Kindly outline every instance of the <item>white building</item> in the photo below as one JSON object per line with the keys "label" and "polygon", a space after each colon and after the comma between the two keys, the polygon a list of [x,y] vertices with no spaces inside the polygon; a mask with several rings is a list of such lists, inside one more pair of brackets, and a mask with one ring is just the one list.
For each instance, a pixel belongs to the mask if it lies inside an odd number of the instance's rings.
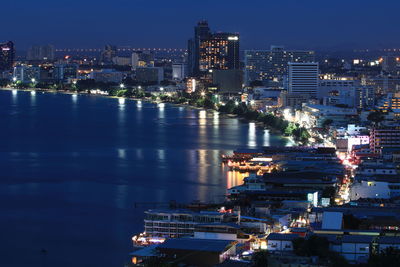
{"label": "white building", "polygon": [[35,82],[39,82],[40,78],[40,67],[36,66],[24,65],[18,65],[14,67],[13,73],[13,77],[14,77],[16,81],[19,81],[23,83],[30,83],[34,80]]}
{"label": "white building", "polygon": [[255,174],[250,174],[250,176],[245,178],[244,179],[244,183],[241,185],[233,187],[228,189],[228,194],[235,195],[235,194],[239,194],[245,191],[263,191],[266,189],[266,185],[262,177],[257,177],[257,175]]}
{"label": "white building", "polygon": [[175,80],[181,81],[182,80],[186,77],[186,65],[183,63],[173,63],[172,66],[172,78]]}
{"label": "white building", "polygon": [[333,106],[329,106],[310,104],[303,104],[302,111],[296,111],[296,116],[295,118],[297,122],[307,127],[321,127],[323,122],[327,119],[332,119],[334,124],[338,125],[339,124],[347,124],[349,117],[357,115],[357,109],[353,108],[342,108]]}
{"label": "white building", "polygon": [[383,182],[372,180],[361,180],[363,181],[355,182],[353,183],[350,189],[350,199],[352,200],[356,200],[360,198],[378,198],[389,199],[391,194],[390,193],[389,185],[388,182]]}
{"label": "white building", "polygon": [[289,94],[301,94],[308,95],[316,98],[319,84],[319,67],[318,63],[308,63],[288,62],[288,90]]}

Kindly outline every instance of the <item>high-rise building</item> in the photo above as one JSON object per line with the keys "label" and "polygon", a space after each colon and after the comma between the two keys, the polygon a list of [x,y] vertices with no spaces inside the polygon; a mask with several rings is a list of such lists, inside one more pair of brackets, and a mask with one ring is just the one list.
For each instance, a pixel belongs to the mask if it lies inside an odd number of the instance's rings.
{"label": "high-rise building", "polygon": [[66,63],[68,64],[59,64],[55,65],[55,79],[58,81],[67,82],[69,81],[77,78],[78,68],[79,66],[76,64]]}
{"label": "high-rise building", "polygon": [[181,81],[182,80],[186,77],[186,64],[182,63],[173,63],[172,66],[172,78],[175,80]]}
{"label": "high-rise building", "polygon": [[29,83],[33,81],[39,82],[40,79],[41,69],[39,66],[23,65],[18,65],[14,67],[13,76],[16,80],[21,82],[24,83]]}
{"label": "high-rise building", "polygon": [[400,58],[393,56],[384,56],[383,55],[381,65],[382,63],[382,70],[386,72],[386,73],[395,74],[398,70],[398,63]]}
{"label": "high-rise building", "polygon": [[286,50],[281,46],[271,46],[271,50],[246,50],[244,55],[245,71],[245,80],[247,84],[256,80],[265,82],[269,81],[282,82],[285,75],[287,75],[288,65],[289,62],[315,62],[315,54],[313,51],[291,50]]}
{"label": "high-rise building", "polygon": [[55,49],[53,45],[36,45],[30,47],[27,54],[27,60],[32,61],[53,61],[55,56]]}
{"label": "high-rise building", "polygon": [[155,59],[154,53],[149,51],[135,51],[137,52],[133,52],[131,58],[132,69],[135,70],[139,67],[154,67]]}
{"label": "high-rise building", "polygon": [[370,134],[370,149],[376,153],[381,153],[382,149],[389,148],[395,148],[400,149],[400,128],[400,125],[390,126],[375,127],[371,129]]}
{"label": "high-rise building", "polygon": [[207,21],[200,21],[194,29],[194,38],[188,40],[188,66],[189,76],[198,76],[200,72],[199,67],[199,52],[200,42],[203,40],[207,39],[210,35],[211,34],[209,26]]}
{"label": "high-rise building", "polygon": [[205,40],[200,41],[199,57],[199,66],[200,72],[207,72],[210,70],[228,70],[240,69],[239,52],[239,34],[223,33],[215,33]]}
{"label": "high-rise building", "polygon": [[102,51],[100,60],[102,64],[113,64],[113,58],[117,56],[117,47],[113,45],[107,45],[103,48],[105,49]]}
{"label": "high-rise building", "polygon": [[188,74],[192,77],[196,77],[202,74],[206,73],[210,70],[217,70],[238,69],[240,68],[239,55],[239,34],[225,33],[211,33],[207,21],[201,21],[195,28],[195,33],[194,38],[190,39],[188,43]]}
{"label": "high-rise building", "polygon": [[9,70],[13,67],[15,56],[15,51],[13,42],[9,41],[5,43],[0,43],[0,71]]}
{"label": "high-rise building", "polygon": [[318,89],[319,83],[319,68],[318,63],[306,63],[288,62],[288,94],[298,94],[307,95],[311,97],[316,97]]}

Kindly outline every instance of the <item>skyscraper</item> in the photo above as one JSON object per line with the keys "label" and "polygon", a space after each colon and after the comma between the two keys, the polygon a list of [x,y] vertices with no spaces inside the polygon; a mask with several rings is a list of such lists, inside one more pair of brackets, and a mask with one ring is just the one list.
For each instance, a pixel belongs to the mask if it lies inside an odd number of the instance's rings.
{"label": "skyscraper", "polygon": [[318,63],[308,63],[288,62],[288,94],[298,94],[307,95],[311,97],[315,97],[316,96],[319,84],[319,68]]}
{"label": "skyscraper", "polygon": [[36,45],[30,47],[27,54],[27,60],[34,61],[53,61],[54,59],[55,53],[55,49],[53,45]]}
{"label": "skyscraper", "polygon": [[117,47],[113,45],[106,45],[104,48],[104,49],[101,54],[101,60],[100,60],[102,64],[113,64],[112,60],[117,54]]}
{"label": "skyscraper", "polygon": [[231,70],[240,68],[239,55],[239,34],[223,33],[214,33],[204,40],[200,41],[199,58],[199,66],[200,72],[206,72],[210,70]]}
{"label": "skyscraper", "polygon": [[9,41],[5,43],[0,43],[0,71],[10,70],[13,66],[15,57],[15,51],[13,42]]}
{"label": "skyscraper", "polygon": [[245,65],[245,80],[247,84],[257,80],[266,82],[269,81],[282,82],[283,77],[287,75],[288,65],[289,62],[314,62],[315,58],[315,54],[313,51],[291,50],[286,50],[281,46],[271,46],[271,50],[246,50],[244,55]]}
{"label": "skyscraper", "polygon": [[195,77],[208,72],[210,70],[219,70],[238,69],[240,68],[239,55],[239,34],[225,33],[211,33],[207,21],[201,21],[195,28],[195,34],[194,38],[190,39],[188,43],[188,68],[189,76],[193,76]]}
{"label": "skyscraper", "polygon": [[189,76],[198,76],[199,74],[199,52],[200,42],[203,40],[207,39],[210,35],[210,29],[208,25],[208,22],[204,20],[205,21],[200,21],[194,29],[194,38],[189,39],[188,44],[188,68]]}

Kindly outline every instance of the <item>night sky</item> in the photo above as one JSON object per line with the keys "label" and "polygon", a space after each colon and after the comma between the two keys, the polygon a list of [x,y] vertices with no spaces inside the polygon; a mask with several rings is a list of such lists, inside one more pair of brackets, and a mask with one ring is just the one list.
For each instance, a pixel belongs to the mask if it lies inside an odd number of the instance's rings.
{"label": "night sky", "polygon": [[18,49],[26,49],[29,45],[50,43],[59,48],[98,48],[107,43],[141,47],[185,48],[187,39],[192,36],[195,23],[201,19],[207,19],[213,31],[228,31],[241,33],[241,48],[267,48],[272,44],[278,44],[293,48],[331,49],[340,48],[389,48],[400,47],[400,26],[399,20],[400,0],[298,0],[156,0],[8,0],[3,0],[1,4],[0,20],[1,24],[0,40],[14,40]]}

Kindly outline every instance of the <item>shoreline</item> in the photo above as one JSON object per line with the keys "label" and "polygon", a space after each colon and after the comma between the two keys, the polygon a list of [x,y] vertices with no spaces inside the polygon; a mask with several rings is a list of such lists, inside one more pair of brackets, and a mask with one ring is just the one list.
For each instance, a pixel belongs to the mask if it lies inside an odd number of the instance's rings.
{"label": "shoreline", "polygon": [[261,126],[259,122],[255,121],[248,120],[235,114],[231,114],[223,113],[217,110],[198,107],[187,104],[181,104],[169,102],[157,101],[147,98],[142,98],[122,97],[106,95],[98,94],[94,94],[83,92],[73,92],[66,90],[47,89],[35,88],[26,88],[22,89],[16,88],[0,88],[0,90],[9,91],[18,90],[16,91],[33,92],[37,92],[59,94],[74,95],[91,96],[108,98],[115,99],[124,99],[138,101],[143,101],[149,103],[157,104],[161,103],[168,104],[175,106],[199,110],[203,110],[217,112],[219,116],[227,118],[234,118],[238,119],[241,123],[255,123],[256,127],[260,129],[267,130],[272,134],[288,141],[290,145],[288,146],[296,146],[300,145],[292,137],[283,135],[271,129],[268,129],[265,125]]}

